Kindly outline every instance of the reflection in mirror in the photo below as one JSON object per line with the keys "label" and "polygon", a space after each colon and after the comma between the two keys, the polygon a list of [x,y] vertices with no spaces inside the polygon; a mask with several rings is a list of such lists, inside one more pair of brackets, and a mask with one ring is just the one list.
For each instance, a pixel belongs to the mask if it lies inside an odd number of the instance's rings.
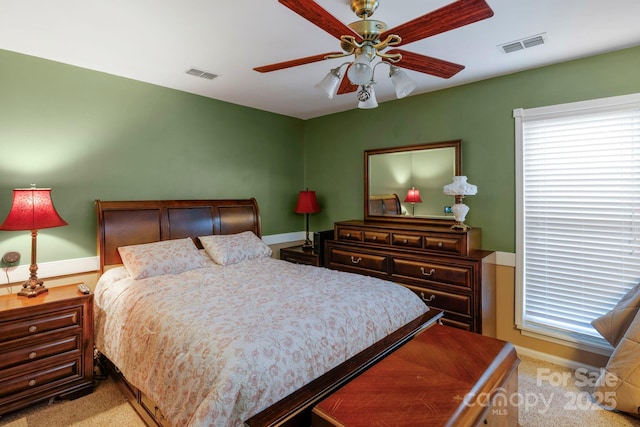
{"label": "reflection in mirror", "polygon": [[[453,177],[461,174],[460,140],[437,143],[365,151],[365,218],[384,216],[386,220],[418,220],[422,219],[451,220],[453,215],[445,213],[445,208],[455,203],[451,197],[443,194],[443,186],[450,183]],[[413,192],[407,193],[413,189],[419,191],[419,196]]]}

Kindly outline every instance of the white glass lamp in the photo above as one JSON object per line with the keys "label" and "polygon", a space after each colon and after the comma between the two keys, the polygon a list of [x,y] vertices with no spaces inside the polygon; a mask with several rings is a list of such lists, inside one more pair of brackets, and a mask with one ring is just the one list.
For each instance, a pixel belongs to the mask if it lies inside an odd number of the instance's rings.
{"label": "white glass lamp", "polygon": [[464,196],[473,195],[477,194],[477,186],[471,184],[467,182],[467,176],[453,176],[453,182],[444,186],[443,189],[444,194],[454,196],[455,198],[455,203],[452,207],[454,218],[457,223],[450,228],[454,229],[461,229],[465,231],[471,227],[464,224],[464,221],[469,210],[469,207],[462,202]]}
{"label": "white glass lamp", "polygon": [[315,87],[319,89],[326,94],[327,94],[329,99],[333,99],[337,91],[340,81],[341,74],[340,73],[340,66],[331,70]]}
{"label": "white glass lamp", "polygon": [[351,82],[355,85],[361,86],[368,84],[372,80],[373,74],[373,70],[370,65],[371,60],[365,53],[356,56],[354,63],[352,63],[347,72],[347,76]]}
{"label": "white glass lamp", "polygon": [[416,87],[416,83],[410,79],[404,71],[395,66],[391,65],[389,75],[393,85],[398,99],[405,97],[411,93]]}
{"label": "white glass lamp", "polygon": [[370,109],[377,108],[378,104],[375,94],[373,85],[372,83],[363,87],[357,94],[359,100],[358,107],[360,109]]}

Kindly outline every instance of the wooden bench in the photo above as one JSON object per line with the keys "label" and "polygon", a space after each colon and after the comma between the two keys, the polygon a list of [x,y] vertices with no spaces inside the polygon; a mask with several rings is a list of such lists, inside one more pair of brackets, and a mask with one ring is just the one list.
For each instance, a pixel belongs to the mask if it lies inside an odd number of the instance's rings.
{"label": "wooden bench", "polygon": [[517,368],[519,360],[512,344],[500,340],[442,325],[434,325],[333,393],[314,407],[312,414],[312,427],[433,426],[518,426],[517,391]]}

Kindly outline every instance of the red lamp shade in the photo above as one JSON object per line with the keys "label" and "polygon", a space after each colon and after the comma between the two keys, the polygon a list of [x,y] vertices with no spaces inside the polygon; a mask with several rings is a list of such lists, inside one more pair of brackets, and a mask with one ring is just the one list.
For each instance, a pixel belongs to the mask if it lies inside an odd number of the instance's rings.
{"label": "red lamp shade", "polygon": [[67,225],[67,223],[60,217],[55,208],[51,199],[51,188],[31,188],[29,189],[14,189],[12,207],[7,217],[2,225],[0,225],[0,230],[18,231],[25,230],[36,230]]}
{"label": "red lamp shade", "polygon": [[18,296],[34,297],[49,291],[37,276],[37,233],[39,229],[56,227],[67,225],[54,208],[50,193],[51,188],[37,188],[33,187],[28,189],[14,189],[12,207],[6,219],[0,226],[0,230],[16,231],[31,230],[31,253],[30,278],[23,285],[23,289],[18,292]]}
{"label": "red lamp shade", "polygon": [[421,203],[422,201],[420,197],[419,190],[414,187],[413,187],[407,191],[407,194],[404,200],[404,202],[413,203]]}
{"label": "red lamp shade", "polygon": [[307,214],[320,212],[320,208],[318,203],[316,197],[315,191],[305,190],[307,191],[300,191],[297,203],[294,212],[297,213],[303,213]]}

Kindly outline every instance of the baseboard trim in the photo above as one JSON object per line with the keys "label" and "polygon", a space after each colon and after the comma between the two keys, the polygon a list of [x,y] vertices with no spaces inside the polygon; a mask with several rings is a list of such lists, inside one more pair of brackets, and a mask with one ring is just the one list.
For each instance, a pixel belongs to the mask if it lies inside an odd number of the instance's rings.
{"label": "baseboard trim", "polygon": [[594,366],[582,363],[577,362],[573,360],[564,358],[539,351],[516,345],[515,347],[518,354],[536,359],[541,360],[574,370],[581,368],[586,369],[590,371],[596,371],[600,369]]}

